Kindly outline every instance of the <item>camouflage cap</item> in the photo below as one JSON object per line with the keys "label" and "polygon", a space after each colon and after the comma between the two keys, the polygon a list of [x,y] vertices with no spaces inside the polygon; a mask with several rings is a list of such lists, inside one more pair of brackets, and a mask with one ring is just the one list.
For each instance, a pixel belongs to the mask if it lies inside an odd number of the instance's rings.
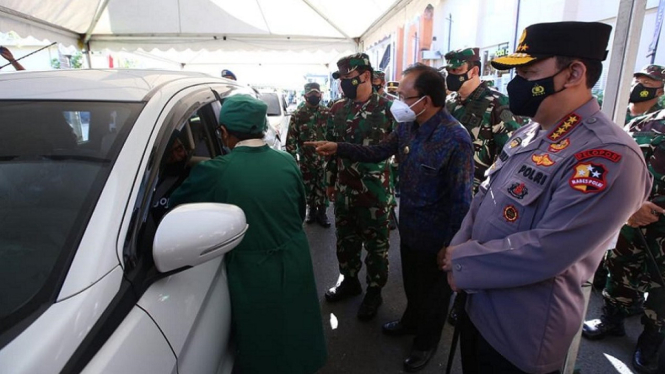
{"label": "camouflage cap", "polygon": [[304,93],[305,95],[312,91],[321,92],[319,83],[314,82],[310,82],[304,85]]}
{"label": "camouflage cap", "polygon": [[634,73],[634,77],[642,76],[646,76],[652,79],[660,81],[665,83],[665,67],[658,65],[646,65],[641,71]]}
{"label": "camouflage cap", "polygon": [[451,51],[445,54],[445,58],[447,62],[446,68],[454,69],[458,68],[464,64],[462,63],[469,62],[480,61],[479,48],[465,48],[467,49],[462,49]]}
{"label": "camouflage cap", "polygon": [[376,70],[373,72],[373,76],[372,79],[381,79],[381,81],[385,82],[385,72],[381,70]]}
{"label": "camouflage cap", "polygon": [[371,66],[368,55],[364,53],[357,53],[352,55],[346,56],[340,59],[337,64],[339,70],[333,73],[332,75],[334,79],[339,79],[341,75],[347,74],[355,70],[360,67],[364,67],[371,68]]}

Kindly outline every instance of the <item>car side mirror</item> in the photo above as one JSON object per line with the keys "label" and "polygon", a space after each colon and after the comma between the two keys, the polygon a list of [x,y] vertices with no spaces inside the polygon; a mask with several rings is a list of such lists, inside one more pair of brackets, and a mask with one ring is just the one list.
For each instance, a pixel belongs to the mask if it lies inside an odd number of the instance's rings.
{"label": "car side mirror", "polygon": [[238,245],[243,239],[248,227],[244,213],[240,208],[234,205],[214,203],[197,203],[181,205],[175,208],[164,216],[157,229],[153,243],[153,257],[157,270],[164,273],[179,269],[198,265],[223,255]]}

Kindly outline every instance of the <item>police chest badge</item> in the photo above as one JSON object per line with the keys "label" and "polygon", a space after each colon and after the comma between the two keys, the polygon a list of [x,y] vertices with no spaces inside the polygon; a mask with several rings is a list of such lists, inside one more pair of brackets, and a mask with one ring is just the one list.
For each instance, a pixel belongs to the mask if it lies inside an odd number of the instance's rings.
{"label": "police chest badge", "polygon": [[608,172],[604,165],[590,162],[583,162],[576,164],[573,168],[573,175],[569,180],[569,185],[576,190],[585,193],[595,193],[603,191],[606,187],[606,177]]}
{"label": "police chest badge", "polygon": [[512,139],[510,143],[509,144],[509,148],[514,148],[518,146],[522,143],[522,139],[519,137],[515,137],[517,138]]}
{"label": "police chest badge", "polygon": [[528,189],[524,183],[514,183],[509,186],[508,191],[510,195],[516,198],[521,200],[522,199],[528,194]]}
{"label": "police chest badge", "polygon": [[555,163],[550,157],[548,154],[540,154],[542,155],[533,154],[531,160],[538,166],[543,166],[548,167],[554,165]]}
{"label": "police chest badge", "polygon": [[550,145],[548,149],[549,152],[556,153],[561,151],[568,147],[570,145],[570,141],[567,137],[566,139]]}
{"label": "police chest badge", "polygon": [[513,205],[509,205],[504,208],[503,212],[503,216],[506,221],[510,222],[514,222],[518,219],[519,215],[518,210]]}

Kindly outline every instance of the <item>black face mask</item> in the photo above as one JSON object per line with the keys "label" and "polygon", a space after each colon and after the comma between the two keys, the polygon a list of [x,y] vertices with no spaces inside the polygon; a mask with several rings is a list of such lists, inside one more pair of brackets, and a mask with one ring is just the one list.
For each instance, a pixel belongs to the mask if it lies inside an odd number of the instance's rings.
{"label": "black face mask", "polygon": [[446,83],[448,90],[453,91],[459,91],[459,90],[463,84],[465,82],[469,80],[468,73],[467,71],[466,73],[457,75],[457,74],[448,73],[446,77]]}
{"label": "black face mask", "polygon": [[373,83],[372,87],[373,86],[374,91],[379,92],[383,87],[383,86],[379,84],[380,85],[374,85]]}
{"label": "black face mask", "polygon": [[549,96],[563,91],[565,87],[560,90],[556,91],[554,87],[554,77],[569,67],[567,67],[549,77],[537,80],[530,81],[518,75],[509,82],[507,86],[509,101],[509,108],[514,115],[532,118],[536,115],[538,109],[542,102]]}
{"label": "black face mask", "polygon": [[650,88],[646,87],[640,83],[637,83],[632,89],[630,95],[629,102],[636,103],[648,101],[657,97],[657,91],[663,87],[657,88]]}
{"label": "black face mask", "polygon": [[354,100],[357,96],[357,89],[359,85],[365,83],[365,82],[360,81],[360,76],[348,79],[341,79],[341,87],[344,94],[348,99]]}
{"label": "black face mask", "polygon": [[312,96],[308,96],[305,98],[308,104],[315,106],[319,104],[321,99],[319,96],[313,95]]}

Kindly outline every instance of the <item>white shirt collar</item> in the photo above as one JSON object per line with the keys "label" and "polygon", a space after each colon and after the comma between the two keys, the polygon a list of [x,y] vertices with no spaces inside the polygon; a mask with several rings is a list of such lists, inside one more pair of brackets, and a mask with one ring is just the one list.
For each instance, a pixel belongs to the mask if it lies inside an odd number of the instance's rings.
{"label": "white shirt collar", "polygon": [[248,140],[243,140],[238,142],[235,146],[238,147],[246,146],[247,147],[261,147],[267,144],[263,139],[246,139]]}

